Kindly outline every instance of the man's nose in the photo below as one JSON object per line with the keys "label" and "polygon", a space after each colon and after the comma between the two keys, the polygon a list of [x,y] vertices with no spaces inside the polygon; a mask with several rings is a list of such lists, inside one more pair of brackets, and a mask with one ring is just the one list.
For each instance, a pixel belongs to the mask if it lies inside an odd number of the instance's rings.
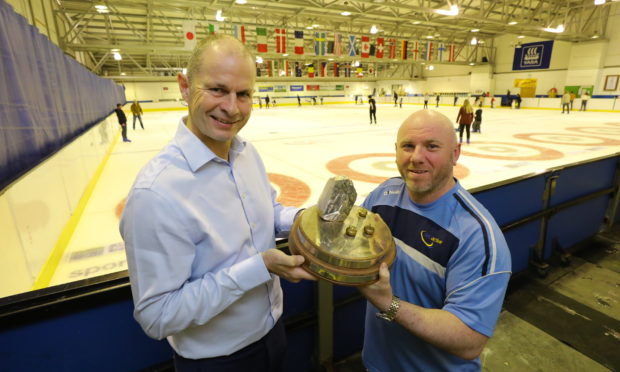
{"label": "man's nose", "polygon": [[223,101],[221,105],[221,106],[225,112],[226,112],[230,115],[236,115],[239,111],[237,94],[233,92],[231,92],[224,97],[223,96]]}

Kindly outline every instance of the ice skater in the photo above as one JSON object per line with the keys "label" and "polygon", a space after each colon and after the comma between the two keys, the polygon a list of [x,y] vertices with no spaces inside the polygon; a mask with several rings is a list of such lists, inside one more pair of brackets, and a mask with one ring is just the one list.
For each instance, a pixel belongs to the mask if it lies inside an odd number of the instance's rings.
{"label": "ice skater", "polygon": [[132,141],[127,138],[127,119],[125,114],[123,110],[122,109],[122,104],[118,103],[115,110],[114,110],[117,116],[119,124],[120,125],[122,130],[121,135],[122,133],[123,142],[130,142]]}
{"label": "ice skater", "polygon": [[370,95],[368,96],[369,110],[370,120],[370,124],[373,124],[373,117],[375,126],[377,124],[376,113],[376,102],[374,98]]}
{"label": "ice skater", "polygon": [[482,114],[483,110],[480,108],[479,108],[475,111],[474,120],[472,127],[473,132],[476,132],[481,133],[481,128]]}

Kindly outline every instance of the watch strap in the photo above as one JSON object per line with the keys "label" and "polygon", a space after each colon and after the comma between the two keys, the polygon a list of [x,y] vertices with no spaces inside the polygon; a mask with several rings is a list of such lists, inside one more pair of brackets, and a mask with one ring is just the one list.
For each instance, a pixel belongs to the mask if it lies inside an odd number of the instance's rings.
{"label": "watch strap", "polygon": [[376,313],[376,317],[391,322],[393,321],[400,307],[400,299],[397,295],[392,295],[392,300],[389,307],[388,308],[385,312],[382,312]]}

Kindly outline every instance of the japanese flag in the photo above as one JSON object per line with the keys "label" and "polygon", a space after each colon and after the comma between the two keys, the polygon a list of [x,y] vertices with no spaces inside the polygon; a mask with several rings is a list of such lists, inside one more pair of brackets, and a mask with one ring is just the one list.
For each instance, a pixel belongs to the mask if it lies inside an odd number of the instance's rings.
{"label": "japanese flag", "polygon": [[182,25],[183,30],[184,44],[184,49],[189,50],[193,50],[196,44],[197,36],[195,31],[196,21],[184,21]]}

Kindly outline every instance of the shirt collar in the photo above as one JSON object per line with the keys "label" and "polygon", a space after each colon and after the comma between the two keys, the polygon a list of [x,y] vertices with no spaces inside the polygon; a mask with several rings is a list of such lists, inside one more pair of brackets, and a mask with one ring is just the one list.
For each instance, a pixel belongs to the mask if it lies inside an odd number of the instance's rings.
{"label": "shirt collar", "polygon": [[[191,170],[195,172],[204,165],[211,161],[226,161],[215,155],[213,151],[206,146],[198,137],[187,128],[186,123],[187,116],[185,116],[180,119],[178,128],[174,138],[176,142],[188,163]],[[238,154],[242,152],[246,145],[246,141],[237,135],[233,139],[229,154],[229,159],[230,163],[233,163]]]}

